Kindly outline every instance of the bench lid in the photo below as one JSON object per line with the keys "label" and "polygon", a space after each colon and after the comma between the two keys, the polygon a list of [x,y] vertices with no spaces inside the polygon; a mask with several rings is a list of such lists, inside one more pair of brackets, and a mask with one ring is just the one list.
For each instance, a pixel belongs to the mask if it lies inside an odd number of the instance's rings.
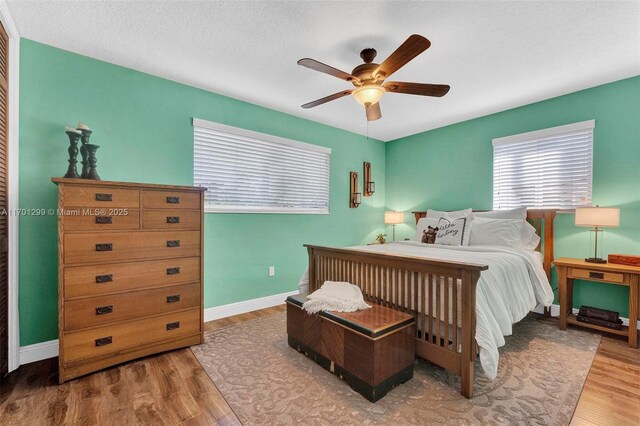
{"label": "bench lid", "polygon": [[[329,319],[347,328],[358,332],[372,338],[380,337],[390,333],[398,329],[414,323],[414,318],[412,315],[374,303],[367,303],[371,305],[371,308],[353,312],[320,311],[317,315]],[[287,302],[302,308],[303,303],[307,300],[307,294],[300,294],[287,297]]]}

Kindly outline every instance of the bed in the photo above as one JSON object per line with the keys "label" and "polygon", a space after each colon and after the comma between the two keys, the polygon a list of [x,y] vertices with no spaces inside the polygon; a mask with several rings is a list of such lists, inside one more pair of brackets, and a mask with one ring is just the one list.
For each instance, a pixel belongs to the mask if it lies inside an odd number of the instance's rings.
{"label": "bed", "polygon": [[[413,242],[405,242],[344,248],[335,248],[306,245],[309,257],[308,280],[308,292],[318,290],[324,281],[348,281],[361,287],[365,300],[412,314],[416,319],[416,355],[444,368],[461,377],[461,394],[470,399],[473,395],[473,364],[478,353],[485,373],[490,379],[496,376],[498,361],[498,348],[504,344],[504,336],[511,334],[511,326],[522,318],[537,304],[549,306],[554,298],[548,282],[553,254],[553,226],[556,210],[528,210],[527,218],[541,238],[535,254],[531,251],[504,248],[500,249],[480,246],[472,247],[445,248]],[[414,212],[416,222],[426,216],[426,212]]]}

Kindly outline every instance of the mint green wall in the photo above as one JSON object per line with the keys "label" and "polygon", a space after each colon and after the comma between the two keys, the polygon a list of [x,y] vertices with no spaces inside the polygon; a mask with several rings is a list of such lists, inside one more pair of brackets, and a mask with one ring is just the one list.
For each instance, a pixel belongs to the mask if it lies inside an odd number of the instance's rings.
{"label": "mint green wall", "polygon": [[[634,77],[514,109],[399,139],[386,144],[386,199],[388,208],[409,212],[416,209],[454,209],[470,207],[489,210],[492,206],[492,139],[505,136],[592,119],[596,120],[594,135],[593,204],[619,207],[621,211],[621,227],[604,231],[603,255],[614,252],[640,255],[640,77]],[[628,316],[628,291],[623,287],[580,282],[575,285],[574,307],[587,304],[618,311],[624,316]],[[590,254],[590,239],[588,229],[573,226],[574,214],[559,214],[556,220],[555,257],[584,257]],[[407,223],[398,228],[398,236],[403,237],[412,236],[414,227],[408,213]]]}
{"label": "mint green wall", "polygon": [[[207,214],[205,221],[205,308],[294,290],[306,265],[306,253],[302,243],[349,245],[372,240],[383,220],[385,185],[384,144],[355,134],[233,99],[22,39],[20,73],[20,208],[56,208],[56,188],[49,178],[65,174],[68,141],[63,129],[82,120],[94,129],[93,142],[101,146],[98,152],[98,171],[103,180],[112,180],[189,185],[193,183],[193,139],[191,118],[195,117],[332,148],[330,215],[232,214]],[[21,346],[57,338],[57,238],[56,217],[20,217],[20,274],[19,297]],[[357,209],[348,209],[348,171],[362,171],[362,161],[371,161],[377,192]],[[271,264],[276,267],[276,277],[268,277],[266,271]]]}

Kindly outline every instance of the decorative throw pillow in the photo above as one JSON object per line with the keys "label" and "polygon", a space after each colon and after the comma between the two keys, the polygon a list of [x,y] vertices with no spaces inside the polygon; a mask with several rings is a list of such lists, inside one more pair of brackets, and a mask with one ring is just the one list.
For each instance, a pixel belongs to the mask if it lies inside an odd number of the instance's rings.
{"label": "decorative throw pillow", "polygon": [[465,215],[465,216],[454,219],[448,216],[443,216],[439,219],[438,226],[438,231],[436,235],[435,244],[458,246],[467,246],[469,242],[469,231],[470,223],[472,219],[472,215]]}
{"label": "decorative throw pillow", "polygon": [[423,217],[425,218],[420,218],[416,226],[416,233],[412,241],[421,242],[423,236],[425,231],[428,230],[428,227],[437,227],[439,217],[434,218],[432,217]]}
{"label": "decorative throw pillow", "polygon": [[435,227],[428,226],[428,229],[423,231],[423,234],[421,242],[423,243],[430,244],[434,244],[435,242],[437,232],[439,228],[437,227],[433,228]]}

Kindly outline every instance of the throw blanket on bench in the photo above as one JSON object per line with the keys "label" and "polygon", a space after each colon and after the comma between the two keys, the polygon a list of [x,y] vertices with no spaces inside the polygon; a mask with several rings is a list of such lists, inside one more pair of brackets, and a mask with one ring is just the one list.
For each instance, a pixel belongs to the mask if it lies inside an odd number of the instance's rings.
{"label": "throw blanket on bench", "polygon": [[345,282],[325,281],[322,287],[308,296],[308,300],[304,302],[303,309],[310,313],[316,313],[322,311],[354,312],[363,309],[371,308],[365,302],[361,290],[358,286]]}

